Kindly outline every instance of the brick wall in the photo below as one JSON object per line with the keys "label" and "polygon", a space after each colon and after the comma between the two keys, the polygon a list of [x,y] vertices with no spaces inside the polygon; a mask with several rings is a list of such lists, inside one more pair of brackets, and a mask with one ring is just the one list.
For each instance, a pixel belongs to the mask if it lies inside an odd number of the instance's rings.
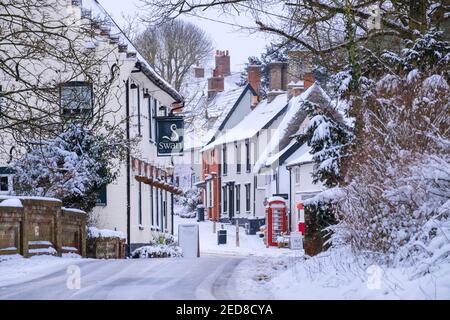
{"label": "brick wall", "polygon": [[125,240],[120,238],[112,237],[100,237],[96,238],[88,238],[87,245],[88,257],[100,259],[121,259],[125,258]]}
{"label": "brick wall", "polygon": [[61,218],[62,234],[61,233],[62,241],[62,253],[70,252],[74,252],[72,248],[77,248],[77,253],[83,256],[86,256],[86,219],[83,215],[78,212],[74,212],[67,209],[63,209]]}
{"label": "brick wall", "polygon": [[23,208],[7,207],[0,207],[0,254],[21,254],[21,249],[20,236],[22,227],[23,215]]}
{"label": "brick wall", "polygon": [[9,254],[18,253],[26,257],[35,254],[46,253],[46,249],[52,248],[57,256],[64,252],[70,252],[62,249],[65,247],[72,247],[77,250],[70,250],[83,256],[86,256],[86,237],[85,233],[86,223],[86,213],[79,211],[62,210],[61,202],[56,200],[37,198],[20,198],[23,207],[12,207],[4,206],[0,207],[0,254]]}

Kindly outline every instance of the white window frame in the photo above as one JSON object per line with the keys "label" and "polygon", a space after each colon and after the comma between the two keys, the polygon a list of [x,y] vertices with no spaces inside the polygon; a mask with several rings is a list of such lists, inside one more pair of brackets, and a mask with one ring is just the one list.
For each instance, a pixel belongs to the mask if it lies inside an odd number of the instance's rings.
{"label": "white window frame", "polygon": [[300,172],[300,167],[295,167],[294,170],[295,180],[295,184],[298,185],[300,184],[301,177]]}
{"label": "white window frame", "polygon": [[7,177],[8,179],[8,191],[0,190],[0,194],[6,195],[11,193],[13,190],[13,175],[9,174],[0,174],[0,178]]}

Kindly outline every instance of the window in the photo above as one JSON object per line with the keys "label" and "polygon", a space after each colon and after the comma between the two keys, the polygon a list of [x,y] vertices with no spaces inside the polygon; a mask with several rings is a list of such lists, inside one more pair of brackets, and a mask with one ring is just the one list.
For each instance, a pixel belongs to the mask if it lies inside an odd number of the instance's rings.
{"label": "window", "polygon": [[0,194],[8,194],[13,191],[13,177],[14,171],[9,167],[0,167]]}
{"label": "window", "polygon": [[245,184],[246,203],[246,212],[250,212],[250,208],[251,194],[251,185],[249,184]]}
{"label": "window", "polygon": [[149,138],[151,141],[153,136],[152,129],[153,131],[152,126],[153,128],[152,123],[153,120],[152,115],[152,97],[149,97],[148,100],[148,113],[149,131]]}
{"label": "window", "polygon": [[107,204],[107,186],[105,185],[101,188],[96,201],[96,206],[106,206]]}
{"label": "window", "polygon": [[151,98],[152,102],[152,110],[153,110],[152,114],[153,118],[152,117],[153,123],[153,137],[156,137],[156,119],[158,115],[157,110],[157,100],[155,98]]}
{"label": "window", "polygon": [[0,191],[3,192],[8,192],[9,190],[9,180],[8,176],[0,176]]}
{"label": "window", "polygon": [[295,167],[294,171],[295,175],[295,180],[296,184],[299,184],[300,182],[300,169],[299,167]]}
{"label": "window", "polygon": [[154,204],[153,197],[153,187],[154,186],[150,185],[150,210],[151,226],[155,225],[154,224],[154,212],[153,208]]}
{"label": "window", "polygon": [[236,200],[236,206],[235,204],[236,209],[236,213],[239,213],[240,211],[240,185],[236,185],[235,187],[235,191],[236,195],[235,194]]}
{"label": "window", "polygon": [[141,129],[141,114],[140,97],[140,90],[138,85],[136,90],[137,94],[137,113],[138,119],[138,135],[141,136],[142,136]]}
{"label": "window", "polygon": [[249,172],[250,172],[251,168],[250,167],[250,143],[249,139],[247,139],[245,140],[246,154],[246,171]]}
{"label": "window", "polygon": [[236,143],[236,171],[239,175],[241,172],[241,145],[240,143]]}
{"label": "window", "polygon": [[223,175],[227,175],[227,148],[226,144],[223,144],[222,151],[223,168]]}
{"label": "window", "polygon": [[208,190],[209,194],[208,199],[209,204],[208,205],[210,208],[213,207],[213,191],[212,182],[209,182],[208,185]]}
{"label": "window", "polygon": [[142,184],[139,180],[138,185],[138,221],[139,225],[142,225]]}
{"label": "window", "polygon": [[223,209],[223,213],[227,212],[227,187],[225,186],[223,186],[222,189],[223,208],[221,209]]}
{"label": "window", "polygon": [[92,84],[85,82],[67,82],[61,86],[60,93],[60,102],[63,115],[77,116],[78,115],[92,115],[93,109],[93,93]]}

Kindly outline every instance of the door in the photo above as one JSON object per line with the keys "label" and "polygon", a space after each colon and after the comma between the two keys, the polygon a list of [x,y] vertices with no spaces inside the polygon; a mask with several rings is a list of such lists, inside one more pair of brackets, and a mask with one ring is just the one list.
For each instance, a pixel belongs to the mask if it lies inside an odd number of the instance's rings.
{"label": "door", "polygon": [[229,217],[231,220],[234,216],[235,209],[234,192],[234,183],[228,185],[229,198],[228,196],[229,215]]}

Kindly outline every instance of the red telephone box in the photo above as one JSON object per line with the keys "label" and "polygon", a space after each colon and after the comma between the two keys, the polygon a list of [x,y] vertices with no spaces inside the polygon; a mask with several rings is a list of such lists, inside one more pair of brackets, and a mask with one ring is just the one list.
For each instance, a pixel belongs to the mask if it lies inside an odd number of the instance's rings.
{"label": "red telephone box", "polygon": [[280,236],[287,231],[287,227],[286,210],[287,206],[286,204],[286,200],[280,197],[272,197],[268,199],[266,209],[266,213],[267,235],[266,240],[268,245],[273,246],[277,246],[277,237]]}

